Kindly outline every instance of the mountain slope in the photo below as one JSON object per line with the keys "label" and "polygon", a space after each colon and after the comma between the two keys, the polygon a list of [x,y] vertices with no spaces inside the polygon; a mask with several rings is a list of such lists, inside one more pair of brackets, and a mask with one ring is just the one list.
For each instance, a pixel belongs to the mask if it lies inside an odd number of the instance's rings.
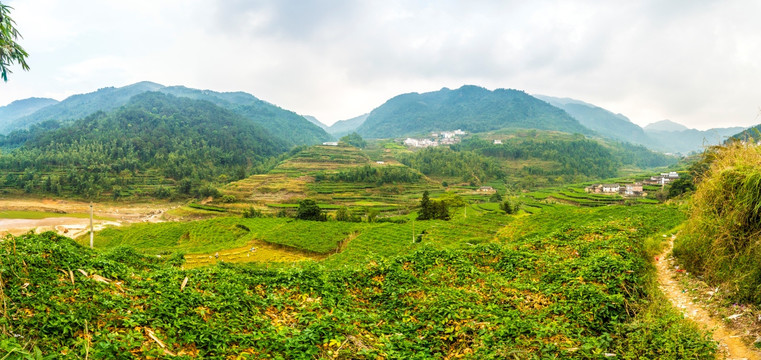
{"label": "mountain slope", "polygon": [[[146,180],[138,174],[155,173],[180,185],[179,192],[190,194],[191,186],[198,186],[200,180],[217,181],[222,174],[227,178],[241,178],[263,163],[267,158],[284,152],[287,148],[285,143],[275,138],[264,129],[239,115],[209,102],[177,97],[155,92],[148,92],[134,96],[127,105],[110,114],[98,112],[64,127],[43,133],[29,140],[21,147],[0,157],[0,169],[16,171],[65,172],[55,179],[64,188],[71,187],[73,193],[90,196],[96,195],[102,191],[111,191],[114,186],[130,186]],[[32,181],[20,184],[35,190],[35,186],[43,186]]]}
{"label": "mountain slope", "polygon": [[111,111],[127,103],[132,96],[149,91],[154,91],[164,87],[162,85],[150,82],[142,82],[119,88],[109,87],[100,89],[94,92],[70,96],[57,104],[45,107],[27,116],[22,117],[13,121],[6,127],[6,131],[26,128],[31,125],[48,120],[53,120],[62,121],[79,119],[98,111]]}
{"label": "mountain slope", "polygon": [[533,95],[536,97],[564,110],[578,121],[584,126],[608,138],[639,144],[648,144],[649,140],[642,128],[631,122],[628,118],[621,114],[615,114],[603,108],[577,100],[566,98],[559,98],[541,95]]}
{"label": "mountain slope", "polygon": [[228,109],[252,121],[265,129],[273,135],[283,140],[289,145],[312,145],[333,139],[327,132],[304,117],[293,112],[259,99],[252,95],[244,92],[217,92],[209,90],[198,90],[180,86],[164,87],[158,91],[176,96],[209,101],[217,105]]}
{"label": "mountain slope", "polygon": [[336,137],[339,138],[353,132],[360,126],[363,124],[369,115],[370,114],[364,114],[350,119],[338,121],[326,129],[327,132]]}
{"label": "mountain slope", "polygon": [[310,122],[327,131],[328,127],[328,126],[319,121],[316,117],[309,115],[301,115]]}
{"label": "mountain slope", "polygon": [[58,101],[50,98],[27,98],[29,99],[18,100],[0,108],[0,134],[8,132],[7,128],[10,123],[20,118],[31,114],[45,107],[53,105],[58,103]]}
{"label": "mountain slope", "polygon": [[[175,96],[199,100],[205,100],[238,113],[263,127],[272,134],[285,140],[289,145],[316,144],[332,139],[328,133],[297,114],[261,100],[250,94],[243,92],[220,92],[194,89],[181,86],[173,86],[167,87],[153,82],[141,82],[119,88],[109,87],[85,94],[74,95],[57,104],[44,107],[25,116],[16,118],[6,123],[0,123],[0,133],[9,133],[15,130],[25,129],[33,125],[49,120],[68,122],[82,118],[98,111],[109,112],[125,105],[133,96],[151,91],[157,91]],[[4,118],[0,112],[0,121]]]}
{"label": "mountain slope", "polygon": [[480,132],[506,128],[529,128],[588,134],[593,133],[562,110],[518,90],[499,89],[492,91],[479,87],[467,85],[455,90],[445,88],[438,91],[426,93],[412,93],[396,96],[371,112],[365,121],[356,131],[363,136],[370,138],[384,138],[427,133],[431,131],[460,129],[472,132]]}

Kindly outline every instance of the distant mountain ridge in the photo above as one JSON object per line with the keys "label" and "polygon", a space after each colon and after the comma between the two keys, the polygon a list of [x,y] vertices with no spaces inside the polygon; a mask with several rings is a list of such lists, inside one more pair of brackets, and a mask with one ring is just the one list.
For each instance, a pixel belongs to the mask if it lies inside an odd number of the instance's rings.
{"label": "distant mountain ridge", "polygon": [[631,122],[627,117],[579,100],[567,98],[560,98],[542,95],[535,96],[553,105],[563,109],[585,126],[607,138],[645,146],[653,150],[670,153],[688,154],[695,151],[700,151],[706,146],[720,144],[728,137],[742,131],[743,127],[716,128],[702,131],[694,129],[690,129],[683,125],[669,120],[662,120],[648,125],[643,128]]}
{"label": "distant mountain ridge", "polygon": [[345,120],[341,120],[336,122],[326,129],[326,131],[337,138],[344,136],[353,132],[357,130],[357,128],[363,124],[369,115],[368,113],[349,119]]}
{"label": "distant mountain ridge", "polygon": [[620,114],[616,114],[600,107],[578,100],[567,98],[559,98],[543,95],[533,95],[536,97],[564,110],[570,115],[580,122],[584,126],[608,138],[638,144],[649,144],[649,139],[641,127],[631,122],[626,116]]}
{"label": "distant mountain ridge", "polygon": [[466,85],[454,90],[444,88],[438,91],[423,93],[409,93],[396,96],[372,111],[362,125],[357,128],[358,134],[370,138],[388,138],[427,133],[433,131],[460,129],[470,132],[483,132],[506,128],[523,128],[560,131],[572,133],[590,134],[594,133],[583,126],[564,111],[529,95],[522,91],[509,89],[499,89],[492,91],[474,85]]}
{"label": "distant mountain ridge", "polygon": [[0,108],[0,119],[6,119],[6,122],[0,122],[0,133],[6,132],[6,127],[10,122],[18,120],[18,119],[31,114],[41,109],[58,103],[58,101],[50,98],[28,98],[26,99],[18,100]]}
{"label": "distant mountain ridge", "polygon": [[[32,125],[52,120],[64,123],[83,118],[98,111],[110,112],[127,104],[131,98],[139,94],[155,91],[180,97],[207,101],[240,114],[261,126],[290,145],[315,144],[332,139],[330,135],[319,127],[293,112],[261,100],[250,94],[243,92],[220,92],[194,89],[181,86],[167,86],[145,81],[118,88],[112,87],[103,88],[91,93],[73,95],[60,102],[56,102],[40,108],[28,115],[11,119],[0,115],[0,133],[27,128]],[[297,133],[294,129],[300,129]]]}
{"label": "distant mountain ridge", "polygon": [[672,132],[677,131],[681,131],[690,130],[687,126],[677,123],[667,119],[659,121],[646,125],[643,129],[646,131],[668,131]]}

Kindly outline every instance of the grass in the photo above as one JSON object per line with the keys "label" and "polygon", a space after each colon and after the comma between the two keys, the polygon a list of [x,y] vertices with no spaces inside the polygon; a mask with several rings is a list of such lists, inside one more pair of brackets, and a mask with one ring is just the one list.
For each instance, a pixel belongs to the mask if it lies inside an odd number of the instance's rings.
{"label": "grass", "polygon": [[704,276],[707,282],[730,293],[735,300],[761,304],[761,264],[758,260],[761,256],[761,180],[761,147],[754,144],[742,144],[738,142],[708,150],[704,155],[703,161],[710,164],[710,168],[699,183],[691,201],[691,214],[682,234],[674,244],[674,254],[689,271]]}
{"label": "grass", "polygon": [[[5,219],[38,219],[60,217],[85,218],[89,218],[91,214],[87,213],[63,213],[55,212],[33,211],[0,211],[0,218]],[[111,218],[107,217],[98,216],[94,216],[93,219],[104,220],[111,220]]]}

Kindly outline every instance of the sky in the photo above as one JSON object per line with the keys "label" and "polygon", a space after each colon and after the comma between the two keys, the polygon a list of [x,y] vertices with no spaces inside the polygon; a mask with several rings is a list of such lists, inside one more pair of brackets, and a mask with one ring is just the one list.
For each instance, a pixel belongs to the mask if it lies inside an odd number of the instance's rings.
{"label": "sky", "polygon": [[28,97],[51,97],[58,100],[110,86],[123,86],[142,81],[220,91],[244,91],[266,101],[329,124],[366,113],[401,93],[435,91],[444,87],[457,88],[466,84],[523,90],[529,93],[578,99],[624,115],[640,126],[667,119],[698,129],[735,126],[749,126],[761,123],[761,40],[760,1],[655,0],[651,1],[431,0],[276,0],[0,0],[13,8],[11,15],[23,37],[19,42],[29,54],[29,73],[15,65],[7,83],[0,83],[0,106]]}

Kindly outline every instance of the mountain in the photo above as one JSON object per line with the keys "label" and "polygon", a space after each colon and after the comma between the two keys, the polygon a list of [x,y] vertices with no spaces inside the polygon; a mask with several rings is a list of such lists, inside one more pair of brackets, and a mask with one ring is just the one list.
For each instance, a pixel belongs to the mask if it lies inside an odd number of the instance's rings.
{"label": "mountain", "polygon": [[686,154],[697,151],[701,151],[708,146],[721,144],[728,138],[744,130],[744,127],[733,127],[729,128],[717,128],[706,130],[689,129],[680,131],[646,131],[651,140],[650,147],[657,150],[666,152]]}
{"label": "mountain", "polygon": [[132,96],[149,91],[154,91],[163,87],[162,85],[150,82],[142,82],[119,88],[109,87],[103,88],[91,93],[75,95],[71,96],[56,104],[45,107],[29,115],[22,117],[10,122],[6,127],[6,133],[13,130],[26,128],[34,124],[49,120],[63,121],[80,119],[97,111],[111,111],[127,103]]}
{"label": "mountain", "polygon": [[689,130],[689,128],[681,124],[668,120],[662,120],[649,124],[643,128],[645,129],[643,130],[651,132],[654,131],[665,131],[669,132]]}
{"label": "mountain", "polygon": [[301,115],[310,122],[314,124],[327,131],[328,127],[328,126],[319,121],[316,117],[309,115]]}
{"label": "mountain", "polygon": [[[284,139],[288,145],[312,145],[333,139],[327,132],[295,113],[261,100],[250,94],[243,92],[217,92],[209,90],[201,90],[178,86],[167,87],[160,84],[149,82],[141,82],[120,88],[108,87],[91,93],[75,95],[55,104],[44,107],[32,113],[9,122],[0,128],[0,133],[9,133],[14,130],[26,129],[33,125],[52,120],[62,123],[70,122],[84,117],[98,111],[109,112],[127,104],[133,96],[147,92],[157,91],[174,96],[207,101],[240,114],[269,131],[271,135]],[[301,131],[294,132],[294,128]]]}
{"label": "mountain", "polygon": [[182,86],[163,87],[158,91],[176,96],[209,101],[217,105],[228,109],[250,120],[264,128],[271,134],[285,141],[289,146],[300,145],[311,145],[318,144],[333,139],[324,129],[312,123],[304,117],[293,112],[259,99],[252,95],[244,92],[217,92],[209,90],[201,90],[189,88]]}
{"label": "mountain", "polygon": [[573,133],[592,134],[593,132],[582,125],[564,111],[521,91],[509,89],[499,89],[492,91],[477,86],[467,85],[455,90],[444,88],[438,91],[425,93],[410,93],[396,96],[371,112],[365,121],[356,131],[361,135],[368,138],[386,138],[420,134],[436,131],[460,129],[471,132],[482,132],[504,128],[525,128],[551,130]]}
{"label": "mountain", "polygon": [[[101,191],[111,191],[116,186],[145,185],[149,174],[157,174],[182,187],[177,191],[189,195],[192,187],[198,187],[201,181],[218,181],[223,174],[227,178],[242,178],[273,156],[283,153],[288,148],[286,143],[274,137],[260,126],[233,112],[207,101],[181,98],[157,92],[147,92],[133,96],[126,105],[111,113],[97,112],[63,127],[40,133],[17,149],[0,157],[0,169],[8,171],[28,171],[59,172],[64,174],[54,179],[65,188],[71,188],[74,194],[91,196]],[[21,183],[34,189],[36,183]]]}
{"label": "mountain", "polygon": [[59,103],[58,101],[50,98],[27,98],[29,99],[18,100],[0,108],[0,133],[4,133],[7,132],[6,127],[19,118],[29,115],[45,107]]}
{"label": "mountain", "polygon": [[757,141],[761,140],[761,124],[754,126],[741,131],[731,136],[732,139],[745,140],[753,140]]}
{"label": "mountain", "polygon": [[536,97],[564,110],[584,126],[594,131],[607,138],[638,144],[648,144],[650,140],[641,127],[633,123],[625,116],[621,114],[616,114],[605,109],[582,101],[568,98],[559,98],[542,95],[533,95]]}
{"label": "mountain", "polygon": [[326,129],[326,131],[335,137],[338,138],[342,137],[353,132],[360,126],[363,124],[369,115],[370,114],[365,114],[349,119],[345,120],[341,120],[336,122]]}

